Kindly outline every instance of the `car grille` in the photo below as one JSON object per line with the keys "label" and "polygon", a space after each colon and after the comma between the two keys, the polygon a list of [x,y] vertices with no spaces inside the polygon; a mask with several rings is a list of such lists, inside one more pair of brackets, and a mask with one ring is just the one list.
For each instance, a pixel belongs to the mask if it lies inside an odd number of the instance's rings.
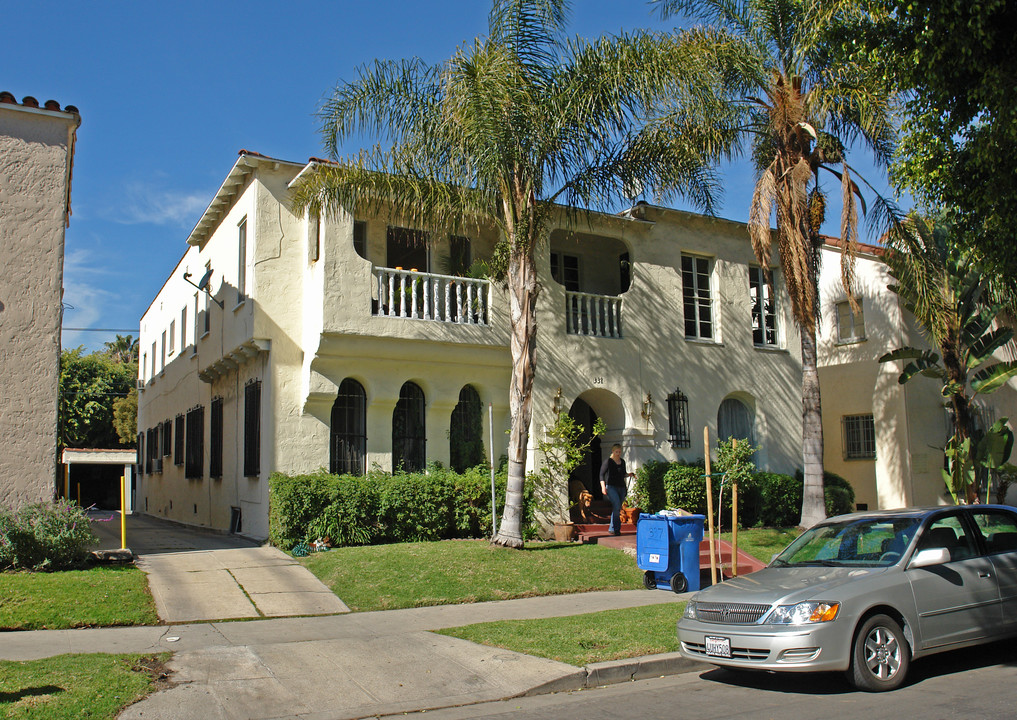
{"label": "car grille", "polygon": [[699,602],[696,605],[696,619],[705,622],[714,622],[732,624],[753,624],[757,622],[772,608],[768,604],[721,603]]}
{"label": "car grille", "polygon": [[[750,661],[765,661],[769,655],[769,650],[765,648],[753,648],[737,647],[731,646],[731,659],[745,660]],[[682,641],[682,647],[688,654],[704,658],[708,662],[720,661],[724,659],[707,655],[705,644],[699,643]]]}

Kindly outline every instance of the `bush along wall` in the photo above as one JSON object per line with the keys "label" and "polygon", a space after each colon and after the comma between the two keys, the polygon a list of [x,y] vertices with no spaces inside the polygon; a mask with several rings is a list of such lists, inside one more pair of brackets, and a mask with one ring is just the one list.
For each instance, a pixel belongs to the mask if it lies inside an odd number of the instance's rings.
{"label": "bush along wall", "polygon": [[[795,527],[800,521],[803,496],[803,477],[800,471],[795,476],[764,471],[753,473],[751,480],[739,481],[739,525],[743,527],[761,526],[768,527]],[[666,508],[681,508],[690,512],[705,515],[707,510],[705,471],[702,463],[691,464],[650,461],[637,471],[636,490],[643,512],[654,513]],[[846,479],[828,471],[823,477],[827,516],[833,516],[854,511],[855,505],[854,489]],[[730,488],[724,485],[722,510],[725,526],[730,524],[731,502]],[[720,478],[713,477],[713,488],[715,513],[721,500]]]}
{"label": "bush along wall", "polygon": [[84,565],[89,557],[90,547],[99,541],[94,534],[85,510],[75,503],[58,500],[54,502],[28,505],[15,512],[0,511],[0,570],[11,569],[53,570],[66,569]]}
{"label": "bush along wall", "polygon": [[[481,466],[459,473],[434,465],[425,473],[388,473],[373,471],[364,476],[332,475],[323,471],[313,474],[292,476],[274,472],[270,478],[270,543],[288,551],[299,543],[327,538],[333,547],[399,542],[488,537],[492,535],[490,470]],[[500,521],[504,505],[506,474],[499,471],[495,479],[498,516]],[[533,527],[532,488],[527,484],[524,513],[524,534]]]}

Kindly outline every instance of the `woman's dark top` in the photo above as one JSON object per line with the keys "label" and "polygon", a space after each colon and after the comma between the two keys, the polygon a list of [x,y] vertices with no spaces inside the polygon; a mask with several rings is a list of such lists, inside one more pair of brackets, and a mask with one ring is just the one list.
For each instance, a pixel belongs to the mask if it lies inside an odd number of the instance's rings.
{"label": "woman's dark top", "polygon": [[600,480],[610,486],[622,488],[626,488],[626,480],[627,474],[624,458],[618,463],[614,462],[610,456],[603,463],[600,472]]}

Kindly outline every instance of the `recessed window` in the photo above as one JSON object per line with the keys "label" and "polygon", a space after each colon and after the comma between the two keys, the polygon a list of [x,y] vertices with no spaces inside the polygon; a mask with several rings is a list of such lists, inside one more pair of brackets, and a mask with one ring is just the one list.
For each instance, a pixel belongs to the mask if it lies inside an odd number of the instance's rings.
{"label": "recessed window", "polygon": [[396,227],[389,227],[387,235],[387,266],[393,268],[399,268],[410,271],[429,272],[429,255],[427,245],[429,237],[427,233],[418,230]]}
{"label": "recessed window", "polygon": [[717,420],[717,435],[719,440],[725,440],[729,438],[747,441],[751,444],[755,444],[754,429],[754,413],[745,403],[735,397],[729,397],[722,401],[718,409]]}
{"label": "recessed window", "polygon": [[186,445],[185,454],[185,477],[189,479],[201,479],[203,475],[203,450],[204,428],[204,406],[197,406],[187,412],[185,420]]}
{"label": "recessed window", "polygon": [[367,225],[366,221],[354,221],[353,228],[353,241],[354,249],[360,257],[367,259]]}
{"label": "recessed window", "polygon": [[564,286],[567,291],[574,292],[580,291],[581,285],[581,279],[580,260],[578,256],[555,252],[551,252],[550,257],[550,270],[553,280]]}
{"label": "recessed window", "polygon": [[238,224],[238,265],[237,288],[237,304],[244,302],[246,295],[246,277],[247,273],[246,269],[247,261],[247,219],[246,217]]}
{"label": "recessed window", "polygon": [[210,454],[209,477],[218,479],[222,477],[223,451],[223,399],[220,395],[211,399],[210,408]]}
{"label": "recessed window", "polygon": [[484,459],[484,449],[482,437],[482,405],[477,391],[470,385],[466,385],[460,390],[458,402],[452,413],[450,423],[450,466],[457,472],[463,472],[482,463]]}
{"label": "recessed window", "polygon": [[426,461],[425,446],[426,439],[425,424],[425,400],[423,391],[415,383],[407,382],[401,387],[399,399],[393,412],[392,459],[394,471],[417,472],[424,470]]}
{"label": "recessed window", "polygon": [[858,309],[853,309],[848,301],[839,302],[836,306],[838,326],[838,337],[840,342],[857,342],[865,339],[865,331],[862,307],[862,298],[857,298]]}
{"label": "recessed window", "polygon": [[316,262],[320,256],[320,249],[321,227],[320,214],[317,212],[310,212],[308,219],[308,257],[311,262]]}
{"label": "recessed window", "polygon": [[162,434],[162,456],[167,457],[171,455],[173,451],[173,444],[172,440],[173,424],[171,420],[166,420],[162,425],[161,436]]}
{"label": "recessed window", "polygon": [[260,426],[261,380],[252,380],[246,384],[244,397],[245,401],[244,426],[244,477],[252,477],[260,475]]}
{"label": "recessed window", "polygon": [[713,302],[711,288],[712,261],[708,258],[682,254],[681,259],[684,320],[686,338],[713,340],[715,336]]}
{"label": "recessed window", "polygon": [[175,339],[176,335],[175,328],[176,327],[175,320],[171,320],[169,328],[168,341],[168,353],[171,357],[175,352]]}
{"label": "recessed window", "polygon": [[842,422],[844,445],[844,459],[874,459],[876,455],[874,421],[872,414],[843,416]]}
{"label": "recessed window", "polygon": [[337,397],[332,407],[330,429],[330,472],[334,474],[362,475],[365,469],[366,447],[366,394],[362,385],[352,378],[345,378],[339,386]]}
{"label": "recessed window", "polygon": [[176,416],[175,420],[174,435],[174,464],[179,466],[184,464],[185,446],[185,417],[181,414]]}
{"label": "recessed window", "polygon": [[772,280],[768,283],[767,273],[760,267],[749,266],[749,275],[753,343],[758,346],[767,347],[774,347],[778,346],[776,300],[773,293]]}
{"label": "recessed window", "polygon": [[689,418],[688,397],[677,387],[674,392],[668,394],[667,398],[668,416],[669,440],[672,447],[677,448],[691,448],[691,438],[689,430]]}

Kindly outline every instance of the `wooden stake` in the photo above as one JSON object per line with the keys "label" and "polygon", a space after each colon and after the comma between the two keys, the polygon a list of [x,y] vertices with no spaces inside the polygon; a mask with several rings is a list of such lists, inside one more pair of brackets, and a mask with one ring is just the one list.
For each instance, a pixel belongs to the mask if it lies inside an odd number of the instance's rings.
{"label": "wooden stake", "polygon": [[[737,567],[738,549],[738,487],[736,479],[732,479],[731,487],[732,497],[732,576],[737,577],[738,571]],[[732,451],[737,447],[737,440],[732,438]]]}
{"label": "wooden stake", "polygon": [[714,515],[712,495],[712,486],[710,456],[710,447],[708,426],[704,426],[704,446],[707,504],[708,535],[709,539],[709,549],[711,573],[711,584],[717,584],[717,572],[716,549],[714,533]]}

